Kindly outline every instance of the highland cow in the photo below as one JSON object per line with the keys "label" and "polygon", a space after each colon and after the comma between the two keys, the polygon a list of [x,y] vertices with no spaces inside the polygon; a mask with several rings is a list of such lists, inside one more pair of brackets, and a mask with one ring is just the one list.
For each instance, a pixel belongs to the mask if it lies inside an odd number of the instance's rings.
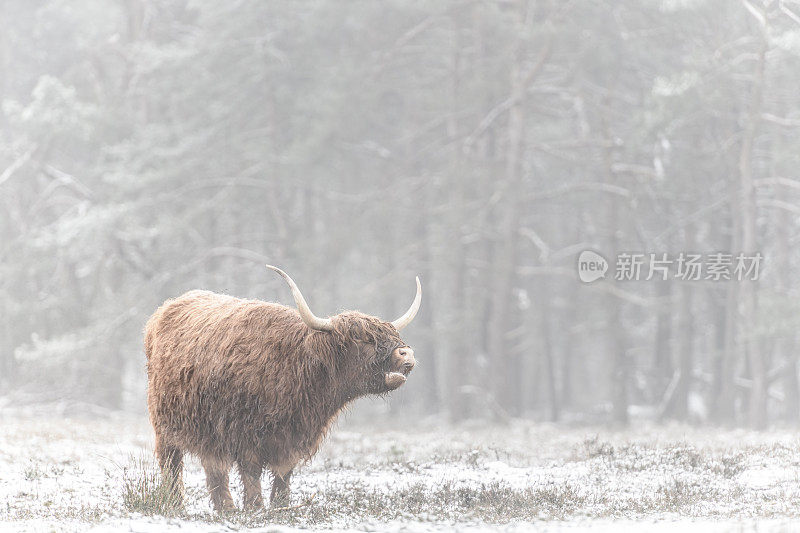
{"label": "highland cow", "polygon": [[235,462],[243,484],[244,508],[253,509],[264,507],[260,482],[265,467],[273,474],[271,505],[285,505],[289,500],[289,480],[295,465],[314,456],[332,422],[347,403],[361,396],[385,393],[400,387],[415,364],[413,350],[402,341],[398,332],[412,321],[420,306],[421,289],[418,277],[416,297],[407,312],[392,323],[351,310],[325,319],[313,314],[294,281],[279,268],[266,265],[281,275],[290,287],[298,309],[256,300],[246,300],[197,289],[165,302],[148,321],[145,330],[148,382],[148,410],[155,433],[155,450],[161,469],[174,490],[183,495],[182,471],[185,452],[200,456],[212,502],[217,512],[235,509],[229,489],[229,470]]}

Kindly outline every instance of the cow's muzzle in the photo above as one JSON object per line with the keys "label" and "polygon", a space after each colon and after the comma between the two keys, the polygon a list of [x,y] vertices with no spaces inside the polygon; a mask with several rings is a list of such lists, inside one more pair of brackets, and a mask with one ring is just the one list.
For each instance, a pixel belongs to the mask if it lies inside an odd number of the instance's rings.
{"label": "cow's muzzle", "polygon": [[385,385],[389,390],[393,390],[404,384],[407,376],[415,366],[416,362],[413,350],[409,347],[405,346],[394,349],[391,355],[390,364],[391,371],[385,374]]}

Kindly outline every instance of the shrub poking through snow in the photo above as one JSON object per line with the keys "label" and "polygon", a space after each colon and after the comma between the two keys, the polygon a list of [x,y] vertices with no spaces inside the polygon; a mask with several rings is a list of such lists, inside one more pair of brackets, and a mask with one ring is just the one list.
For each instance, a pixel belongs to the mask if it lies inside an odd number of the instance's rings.
{"label": "shrub poking through snow", "polygon": [[143,458],[132,460],[130,465],[123,469],[123,506],[129,511],[149,515],[176,516],[183,511],[182,498],[179,492],[175,490],[152,462]]}

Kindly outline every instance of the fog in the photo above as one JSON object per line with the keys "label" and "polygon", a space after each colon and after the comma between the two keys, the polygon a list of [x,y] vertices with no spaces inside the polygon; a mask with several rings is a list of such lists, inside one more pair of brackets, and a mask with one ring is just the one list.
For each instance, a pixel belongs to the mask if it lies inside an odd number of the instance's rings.
{"label": "fog", "polygon": [[410,306],[418,274],[423,292],[421,312],[403,334],[419,362],[407,384],[387,398],[362,402],[351,416],[357,419],[528,420],[574,424],[678,421],[763,428],[800,422],[797,354],[800,311],[796,278],[800,181],[800,3],[786,0],[514,1],[510,0],[372,1],[0,0],[0,410],[43,405],[63,413],[145,412],[146,378],[142,339],[145,320],[165,300],[196,288],[293,305],[290,290],[264,263],[278,265],[296,280],[317,316],[352,308],[393,321]]}

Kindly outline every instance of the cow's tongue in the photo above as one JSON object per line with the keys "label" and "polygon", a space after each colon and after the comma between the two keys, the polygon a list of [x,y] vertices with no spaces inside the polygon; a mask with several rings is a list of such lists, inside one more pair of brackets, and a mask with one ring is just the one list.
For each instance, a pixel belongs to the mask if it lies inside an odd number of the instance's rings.
{"label": "cow's tongue", "polygon": [[404,384],[407,378],[402,374],[397,372],[387,372],[385,375],[385,384],[390,390],[394,390]]}

